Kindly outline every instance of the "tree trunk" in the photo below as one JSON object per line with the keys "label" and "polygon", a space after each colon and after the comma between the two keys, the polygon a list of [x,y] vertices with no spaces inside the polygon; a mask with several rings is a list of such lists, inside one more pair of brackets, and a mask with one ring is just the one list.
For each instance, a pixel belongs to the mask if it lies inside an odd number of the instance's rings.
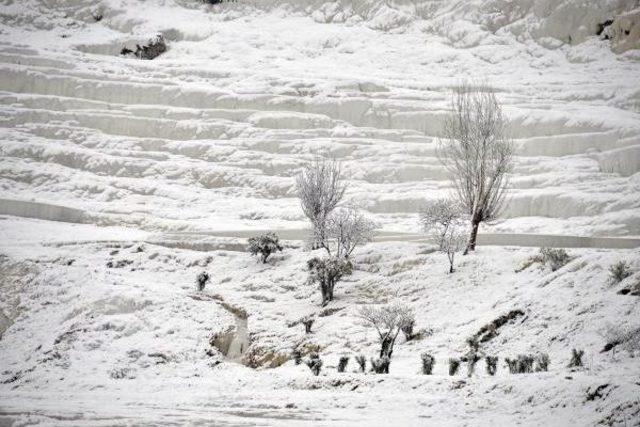
{"label": "tree trunk", "polygon": [[465,250],[464,255],[467,255],[470,251],[474,251],[475,250],[477,237],[480,221],[474,218],[472,221],[472,228],[469,241],[466,249]]}
{"label": "tree trunk", "polygon": [[391,336],[386,336],[382,339],[381,346],[380,357],[386,356],[390,358],[392,354],[393,350],[394,340]]}

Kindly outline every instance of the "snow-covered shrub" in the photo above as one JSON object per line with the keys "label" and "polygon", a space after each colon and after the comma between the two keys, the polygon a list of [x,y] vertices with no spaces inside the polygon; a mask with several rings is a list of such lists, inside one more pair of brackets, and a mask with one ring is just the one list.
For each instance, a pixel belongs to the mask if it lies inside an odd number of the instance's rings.
{"label": "snow-covered shrub", "polygon": [[584,350],[578,350],[574,348],[572,350],[570,362],[569,361],[568,367],[582,367],[583,365],[582,357],[584,356]]}
{"label": "snow-covered shrub", "polygon": [[128,55],[132,54],[139,59],[143,59],[150,60],[154,59],[166,51],[167,47],[164,38],[161,34],[159,34],[153,38],[149,40],[147,45],[136,45],[136,50],[134,51],[125,47],[121,51],[121,55]]}
{"label": "snow-covered shrub", "polygon": [[302,354],[300,350],[296,348],[297,349],[292,350],[292,357],[294,361],[295,365],[300,365],[302,362]]}
{"label": "snow-covered shrub", "polygon": [[362,373],[366,372],[366,357],[363,355],[361,354],[355,357],[355,359],[359,366],[360,370]]}
{"label": "snow-covered shrub", "polygon": [[310,369],[315,376],[318,376],[321,370],[323,363],[318,354],[316,353],[311,353],[309,356],[308,361],[307,359],[306,364]]}
{"label": "snow-covered shrub", "polygon": [[336,209],[328,218],[326,222],[326,250],[331,254],[332,248],[335,248],[335,255],[338,257],[344,257],[348,258],[357,246],[365,244],[373,239],[374,233],[376,227],[374,223],[365,217],[354,207]]}
{"label": "snow-covered shrub", "polygon": [[507,365],[510,373],[513,374],[517,374],[518,372],[518,361],[517,359],[505,358],[505,362]]}
{"label": "snow-covered shrub", "polygon": [[496,374],[498,365],[498,357],[496,356],[486,356],[485,360],[486,362],[486,370],[489,375],[492,376]]}
{"label": "snow-covered shrub", "polygon": [[196,286],[198,291],[203,291],[206,285],[210,280],[210,277],[208,273],[204,271],[203,271],[197,275],[196,280]]}
{"label": "snow-covered shrub", "polygon": [[553,272],[561,268],[569,262],[571,258],[569,254],[564,249],[544,248],[540,248],[540,255],[542,260],[542,264],[550,267]]}
{"label": "snow-covered shrub", "polygon": [[415,322],[413,311],[408,307],[399,303],[389,305],[380,307],[370,306],[365,306],[360,309],[359,315],[365,322],[374,327],[377,333],[381,347],[379,354],[381,358],[385,356],[391,358],[395,342],[398,335],[404,326]]}
{"label": "snow-covered shrub", "polygon": [[406,341],[410,341],[411,340],[415,337],[414,332],[415,320],[412,320],[403,325],[401,329],[405,337]]}
{"label": "snow-covered shrub", "polygon": [[460,360],[457,358],[449,358],[449,375],[452,376],[456,375],[460,365]]}
{"label": "snow-covered shrub", "polygon": [[535,369],[536,372],[547,372],[549,367],[550,359],[549,355],[545,353],[541,353],[536,356],[535,360],[536,364]]}
{"label": "snow-covered shrub", "polygon": [[311,316],[307,316],[301,320],[301,322],[304,326],[306,335],[307,334],[309,334],[313,331],[311,331],[312,326],[315,321],[315,318]]}
{"label": "snow-covered shrub", "polygon": [[337,206],[342,199],[346,190],[346,185],[342,180],[340,163],[333,159],[326,159],[316,155],[314,161],[308,163],[298,176],[296,182],[297,192],[303,212],[310,221],[313,229],[312,244],[312,249],[327,248],[327,221],[331,213]]}
{"label": "snow-covered shrub", "polygon": [[451,101],[451,113],[445,118],[443,136],[438,148],[438,155],[449,173],[456,193],[456,198],[470,217],[471,229],[466,252],[475,250],[477,234],[480,223],[495,220],[500,214],[504,205],[508,184],[507,174],[513,169],[513,143],[507,134],[507,121],[502,113],[502,109],[493,89],[484,84],[472,84],[464,82],[455,88]]}
{"label": "snow-covered shrub", "polygon": [[632,274],[630,267],[623,259],[610,266],[609,271],[610,279],[613,284],[616,284],[621,282]]}
{"label": "snow-covered shrub", "polygon": [[518,373],[532,373],[535,359],[534,355],[519,355],[517,361],[517,367]]}
{"label": "snow-covered shrub", "polygon": [[447,199],[439,199],[434,202],[429,204],[421,211],[420,218],[424,230],[428,233],[438,246],[439,251],[447,255],[449,262],[449,273],[454,273],[454,259],[457,252],[462,251],[467,243],[467,239],[468,233],[465,226],[466,222],[465,216],[460,204],[453,200]]}
{"label": "snow-covered shrub", "polygon": [[432,355],[427,353],[423,353],[421,356],[422,366],[422,374],[425,375],[431,375],[435,364],[435,359]]}
{"label": "snow-covered shrub", "polygon": [[347,356],[341,356],[338,364],[337,371],[341,373],[345,372],[347,366],[349,361],[349,357]]}
{"label": "snow-covered shrub", "polygon": [[389,374],[390,358],[385,355],[375,359],[373,357],[371,360],[371,364],[373,372],[380,374]]}
{"label": "snow-covered shrub", "polygon": [[473,376],[477,362],[481,359],[479,355],[473,351],[468,354],[464,358],[467,363],[467,376],[469,377]]}
{"label": "snow-covered shrub", "polygon": [[307,261],[307,267],[309,271],[308,283],[318,283],[320,288],[322,297],[322,306],[333,300],[334,294],[334,289],[335,285],[344,275],[351,274],[353,266],[349,260],[342,258],[333,257],[319,258],[315,257]]}
{"label": "snow-covered shrub", "polygon": [[269,256],[277,251],[281,251],[284,249],[280,244],[278,236],[274,233],[270,232],[271,233],[266,233],[259,236],[248,239],[248,251],[254,256],[260,253],[262,262],[266,263]]}

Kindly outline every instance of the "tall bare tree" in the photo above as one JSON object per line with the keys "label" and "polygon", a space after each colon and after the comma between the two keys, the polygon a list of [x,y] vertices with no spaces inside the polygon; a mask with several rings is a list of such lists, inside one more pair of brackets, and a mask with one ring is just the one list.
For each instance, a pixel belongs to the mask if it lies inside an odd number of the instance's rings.
{"label": "tall bare tree", "polygon": [[513,169],[513,143],[506,133],[507,122],[503,115],[501,105],[490,87],[485,84],[472,84],[465,82],[455,88],[451,102],[451,112],[447,117],[444,124],[443,139],[439,141],[438,154],[449,173],[458,200],[470,217],[471,229],[465,253],[475,250],[477,235],[480,223],[495,220],[503,209],[509,183],[507,174]]}
{"label": "tall bare tree", "polygon": [[297,191],[303,211],[312,224],[313,230],[313,249],[327,248],[326,222],[329,216],[339,203],[343,197],[347,187],[342,178],[340,164],[334,159],[327,159],[317,155],[314,160],[308,163],[297,177]]}

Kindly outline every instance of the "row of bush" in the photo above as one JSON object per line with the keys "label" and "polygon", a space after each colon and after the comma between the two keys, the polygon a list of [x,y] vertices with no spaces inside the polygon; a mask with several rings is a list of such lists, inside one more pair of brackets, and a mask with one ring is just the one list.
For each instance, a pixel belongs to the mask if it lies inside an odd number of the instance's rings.
{"label": "row of bush", "polygon": [[[515,357],[505,357],[505,364],[511,374],[524,374],[538,372],[547,372],[550,364],[550,357],[545,353],[535,354],[522,354]],[[467,376],[470,377],[474,375],[477,362],[483,359],[475,354],[448,359],[448,376],[455,376],[464,362],[467,366]],[[315,376],[319,375],[324,363],[317,352],[312,352],[304,361],[300,351],[294,350],[292,355],[296,366],[304,362]],[[388,374],[392,358],[384,354],[379,357],[370,359],[370,372],[381,374]],[[421,356],[421,371],[423,375],[432,375],[436,360],[434,356],[424,352]],[[566,366],[570,368],[583,367],[584,350],[572,349],[570,361]],[[495,356],[484,356],[485,366],[487,375],[493,376],[497,373],[499,358]],[[367,370],[367,358],[361,354],[354,357],[358,367],[358,371],[364,374]],[[341,356],[337,366],[337,370],[340,374],[345,372],[350,360],[349,356]]]}

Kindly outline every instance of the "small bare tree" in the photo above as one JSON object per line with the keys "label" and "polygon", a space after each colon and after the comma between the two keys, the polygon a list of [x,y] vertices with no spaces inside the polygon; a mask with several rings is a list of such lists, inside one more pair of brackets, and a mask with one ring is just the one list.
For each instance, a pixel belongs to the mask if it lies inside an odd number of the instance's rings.
{"label": "small bare tree", "polygon": [[342,178],[340,165],[335,159],[326,159],[317,155],[313,161],[306,164],[296,181],[297,192],[304,213],[311,222],[313,229],[313,237],[312,248],[316,249],[327,246],[326,241],[326,222],[330,214],[336,207],[343,197],[347,187]]}
{"label": "small bare tree", "polygon": [[391,358],[396,339],[403,327],[411,323],[415,322],[413,311],[408,307],[399,303],[394,304],[381,307],[369,306],[362,307],[359,312],[359,317],[376,329],[381,347],[379,358],[385,357]]}
{"label": "small bare tree", "polygon": [[456,201],[449,199],[440,199],[427,205],[422,211],[420,217],[424,230],[429,234],[438,246],[439,250],[447,255],[449,262],[449,273],[454,273],[454,262],[455,254],[464,249],[467,242],[467,231],[465,225],[466,222],[464,212],[461,207]]}
{"label": "small bare tree", "polygon": [[326,235],[327,243],[325,247],[331,255],[331,246],[335,247],[335,256],[348,258],[356,247],[372,240],[374,235],[375,228],[375,224],[364,216],[354,207],[336,209],[328,218],[326,224]]}
{"label": "small bare tree", "polygon": [[508,186],[508,173],[513,169],[513,144],[506,134],[507,123],[502,113],[501,105],[490,87],[484,84],[474,85],[467,83],[462,83],[454,89],[451,104],[452,112],[444,121],[443,139],[439,142],[438,153],[439,157],[450,174],[454,189],[458,200],[470,217],[471,226],[470,235],[465,254],[475,249],[478,230],[480,223],[495,220],[503,209]]}

